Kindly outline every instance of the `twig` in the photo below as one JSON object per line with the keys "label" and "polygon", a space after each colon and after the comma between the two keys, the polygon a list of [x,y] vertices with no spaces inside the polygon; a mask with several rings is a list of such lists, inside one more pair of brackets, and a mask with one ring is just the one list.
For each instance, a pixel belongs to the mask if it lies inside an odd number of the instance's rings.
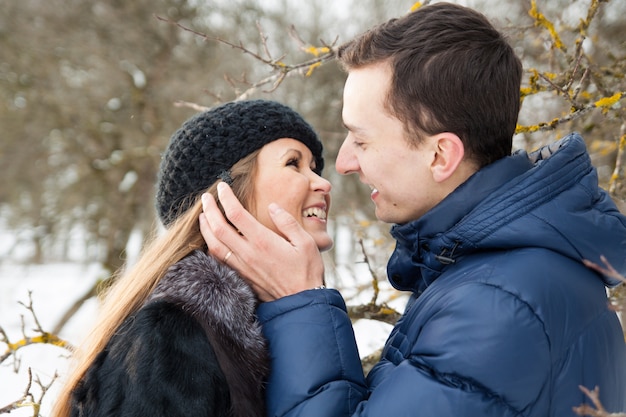
{"label": "twig", "polygon": [[561,87],[554,82],[546,74],[537,72],[537,75],[552,87],[558,94],[563,96],[570,104],[575,111],[580,110],[583,106],[575,101],[583,85],[583,83],[589,72],[588,67],[584,70],[582,75],[574,92],[570,94],[570,90],[575,80],[576,73],[578,72],[584,53],[582,49],[582,42],[584,41],[584,37],[582,37],[577,44],[575,55],[576,56],[571,73],[566,81],[565,85]]}
{"label": "twig", "polygon": [[374,352],[368,355],[361,359],[362,366],[365,377],[373,367],[380,361],[382,353],[382,348],[381,348],[379,349],[378,349]]}
{"label": "twig", "polygon": [[588,267],[594,270],[603,274],[608,277],[614,278],[622,282],[626,282],[626,278],[615,269],[608,261],[604,255],[601,255],[600,258],[602,262],[603,262],[605,266],[604,268],[597,264],[593,262],[583,258],[583,263]]}
{"label": "twig", "polygon": [[[283,62],[285,54],[278,59],[273,59],[267,43],[267,39],[261,27],[257,24],[266,59],[257,53],[247,48],[240,42],[237,44],[227,40],[217,37],[210,36],[187,27],[177,22],[155,15],[156,19],[176,26],[182,29],[198,36],[205,40],[215,41],[239,50],[251,56],[255,59],[272,68],[273,73],[267,77],[253,83],[234,100],[242,100],[247,99],[250,95],[263,86],[272,85],[268,90],[264,90],[265,93],[270,93],[276,90],[280,86],[287,76],[292,74],[305,75],[310,74],[313,69],[335,58],[336,54],[336,49],[334,46],[337,40],[331,45],[324,44],[324,53],[320,54],[316,54],[315,58],[311,59],[295,64],[287,64]],[[185,102],[178,102],[179,106],[191,107],[191,108],[204,110],[204,107]],[[310,49],[304,49],[306,52]]]}
{"label": "twig", "polygon": [[580,80],[573,93],[572,98],[575,102],[584,84],[585,79],[587,78],[590,73],[590,72],[589,68],[586,68]]}
{"label": "twig", "polygon": [[604,256],[600,256],[601,260],[604,264],[605,268],[595,263],[585,259],[583,259],[583,263],[588,267],[610,278],[616,279],[622,283],[618,286],[616,286],[609,291],[610,297],[609,308],[614,311],[626,311],[626,299],[622,291],[626,282],[626,277],[618,272],[608,261]]}
{"label": "twig", "polygon": [[359,242],[364,258],[363,262],[367,265],[369,271],[372,277],[372,287],[374,291],[373,297],[369,303],[362,305],[352,306],[348,306],[348,311],[349,317],[353,320],[363,319],[368,319],[380,321],[391,324],[395,324],[400,317],[402,315],[394,309],[387,306],[385,303],[381,304],[377,304],[377,301],[380,290],[379,288],[377,275],[373,269],[364,246],[363,239],[359,239]]}
{"label": "twig", "polygon": [[626,413],[608,413],[604,408],[599,398],[599,388],[597,385],[592,391],[583,386],[579,386],[579,389],[587,395],[587,396],[592,402],[595,407],[595,409],[588,404],[582,404],[577,407],[573,407],[573,411],[577,414],[581,416],[602,417],[626,417]]}
{"label": "twig", "polygon": [[[271,53],[267,44],[268,37],[265,35],[263,30],[259,22],[257,20],[256,24],[263,47],[265,53],[269,60],[269,62],[278,62],[273,59]],[[279,61],[281,61],[284,57],[284,55],[278,60]]]}
{"label": "twig", "polygon": [[[8,404],[0,409],[0,414],[7,414],[16,409],[28,405],[25,400],[30,399],[32,404],[34,402],[34,397],[30,391],[32,384],[32,373],[31,368],[28,368],[28,383],[23,395],[18,399]],[[39,414],[37,413],[34,415],[36,416]]]}
{"label": "twig", "polygon": [[373,269],[364,246],[363,239],[359,239],[359,244],[361,248],[364,257],[364,261],[368,267],[368,269],[372,277],[372,285],[374,292],[373,296],[370,302],[371,305],[375,305],[379,294],[379,290],[378,279],[377,275]]}
{"label": "twig", "polygon": [[33,381],[33,377],[31,368],[28,368],[28,382],[23,394],[20,398],[8,404],[0,409],[0,414],[8,414],[19,408],[29,406],[33,408],[33,417],[37,417],[40,416],[41,405],[45,396],[53,384],[59,376],[55,371],[55,373],[50,381],[47,385],[43,384],[38,376],[35,379],[36,384],[40,387],[41,393],[38,399],[36,400],[34,395],[31,391]]}
{"label": "twig", "polygon": [[[32,291],[28,290],[28,297],[29,301],[28,305],[27,305],[20,301],[17,303],[23,306],[27,309],[27,310],[31,312],[31,315],[36,325],[35,331],[41,332],[43,333],[44,332],[36,314],[35,313],[33,305],[32,295]],[[24,332],[24,329],[22,325],[22,329]],[[22,323],[23,325],[23,321],[22,319]]]}
{"label": "twig", "polygon": [[[560,118],[556,118],[548,122],[543,122],[535,125],[525,126],[518,125],[516,129],[516,133],[530,133],[540,131],[554,130],[558,125],[578,119],[587,113],[597,108],[602,108],[605,112],[607,108],[602,99],[581,108],[569,114]],[[614,95],[618,99],[615,101],[620,101],[626,99],[626,92],[619,92]]]}
{"label": "twig", "polygon": [[626,190],[622,181],[618,180],[624,178],[624,173],[626,169],[626,121],[621,125],[620,132],[620,137],[618,143],[618,150],[616,158],[615,167],[609,183],[609,194],[620,199],[624,199],[626,196],[625,192]]}
{"label": "twig", "polygon": [[208,107],[199,105],[195,103],[179,100],[174,102],[174,106],[177,107],[186,107],[190,108],[199,112],[208,110],[210,108]]}
{"label": "twig", "polygon": [[172,24],[180,28],[185,31],[192,33],[206,40],[210,40],[222,43],[235,49],[239,49],[245,54],[250,54],[256,59],[273,66],[273,63],[266,60],[257,54],[250,50],[244,47],[242,43],[236,44],[221,38],[217,37],[213,37],[201,32],[196,31],[181,24],[177,22],[155,15],[155,18],[159,20],[167,23]]}
{"label": "twig", "polygon": [[[20,301],[19,304],[23,306],[30,312],[35,324],[35,328],[33,329],[38,335],[30,337],[26,334],[24,315],[21,316],[21,328],[23,338],[15,342],[11,342],[7,334],[4,329],[0,327],[1,342],[7,344],[7,350],[0,357],[0,363],[4,362],[9,357],[14,354],[23,347],[35,344],[49,344],[63,348],[70,351],[74,349],[70,343],[60,338],[56,335],[48,332],[44,330],[39,321],[34,309],[32,297],[32,291],[28,292],[29,301],[28,305]],[[16,368],[19,369],[19,364]]]}
{"label": "twig", "polygon": [[394,309],[385,305],[367,304],[362,305],[352,306],[347,307],[349,316],[351,320],[366,319],[379,321],[393,325],[396,323],[401,316],[401,314]]}
{"label": "twig", "polygon": [[565,91],[569,91],[569,90],[573,84],[575,75],[578,70],[584,54],[582,47],[585,37],[583,36],[577,45],[575,55],[576,53],[576,59],[573,70],[572,71],[571,76],[569,81],[564,88]]}

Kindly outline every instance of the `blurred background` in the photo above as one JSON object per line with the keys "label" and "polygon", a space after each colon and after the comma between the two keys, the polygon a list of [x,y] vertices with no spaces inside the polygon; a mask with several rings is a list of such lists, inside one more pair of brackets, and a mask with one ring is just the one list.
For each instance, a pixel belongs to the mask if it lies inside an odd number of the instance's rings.
{"label": "blurred background", "polygon": [[[430,2],[369,0],[309,1],[281,0],[0,0],[0,313],[0,325],[7,351],[0,362],[0,406],[20,398],[28,381],[24,365],[16,375],[21,360],[47,383],[64,364],[52,360],[66,354],[33,345],[30,358],[11,354],[20,346],[8,342],[49,331],[77,344],[97,309],[98,286],[126,263],[132,263],[144,240],[157,226],[154,205],[154,186],[161,155],[172,133],[200,108],[243,97],[280,100],[301,112],[319,133],[325,145],[327,164],[324,174],[333,184],[333,204],[329,225],[335,237],[335,249],[325,254],[328,284],[341,290],[351,310],[361,354],[366,355],[382,345],[396,315],[403,310],[403,296],[392,290],[386,280],[386,262],[393,248],[388,225],[376,222],[368,190],[354,176],[340,177],[333,168],[337,150],[345,134],[340,117],[344,74],[331,58],[289,73],[279,85],[268,84],[250,89],[253,84],[277,74],[275,67],[259,60],[295,65],[322,57],[331,49],[370,27]],[[624,213],[626,147],[626,0],[451,0],[483,12],[507,35],[524,63],[523,104],[513,148],[530,151],[576,130],[584,135],[603,185]],[[373,303],[392,307],[391,315],[381,314],[378,321],[356,319],[371,317]],[[36,321],[28,307],[39,313]]]}
{"label": "blurred background", "polygon": [[[386,225],[375,222],[368,188],[360,185],[354,176],[340,177],[333,169],[335,155],[345,134],[340,118],[344,74],[332,59],[309,71],[289,76],[274,90],[271,84],[248,92],[249,85],[272,74],[273,68],[248,53],[294,65],[316,57],[306,47],[336,46],[368,28],[421,5],[413,1],[353,0],[331,1],[172,0],[0,0],[0,168],[0,264],[45,264],[63,262],[101,265],[101,281],[134,257],[145,238],[155,227],[154,186],[161,153],[176,128],[201,106],[208,107],[249,93],[249,97],[276,99],[296,108],[315,127],[325,143],[327,163],[325,174],[334,185],[330,225],[338,243],[326,256],[330,284],[345,289],[349,298],[370,285],[355,286],[355,275],[363,274],[384,283],[386,259],[393,248]],[[621,93],[626,91],[626,2],[622,0],[457,0],[486,14],[509,38],[524,63],[524,101],[514,148],[531,150],[577,129],[586,138],[602,182],[623,210],[624,182],[619,141],[626,142],[626,118]],[[78,297],[52,330],[59,331],[83,301],[95,295],[95,284]]]}

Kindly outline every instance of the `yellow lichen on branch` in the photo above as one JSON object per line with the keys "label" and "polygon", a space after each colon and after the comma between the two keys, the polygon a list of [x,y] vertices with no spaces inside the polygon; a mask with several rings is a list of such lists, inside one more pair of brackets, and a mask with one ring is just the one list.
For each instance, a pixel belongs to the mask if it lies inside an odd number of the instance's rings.
{"label": "yellow lichen on branch", "polygon": [[578,30],[581,34],[586,36],[586,32],[590,24],[597,12],[600,3],[608,0],[592,0],[588,10],[587,16],[585,19],[581,19],[580,25]]}
{"label": "yellow lichen on branch", "polygon": [[0,355],[0,363],[4,362],[9,357],[20,349],[24,347],[36,344],[47,344],[63,348],[71,352],[74,348],[72,344],[50,333],[42,333],[41,335],[32,337],[25,337],[18,341],[12,343],[5,340],[2,341],[8,346],[4,354]]}
{"label": "yellow lichen on branch", "polygon": [[622,98],[626,97],[626,93],[622,92],[618,92],[612,96],[603,98],[582,108],[575,109],[570,113],[562,117],[553,119],[548,122],[544,122],[533,125],[524,126],[517,124],[515,132],[516,134],[523,133],[531,133],[539,131],[551,130],[563,123],[569,122],[583,116],[583,115],[596,108],[600,108],[603,114],[606,114],[608,110],[614,107]]}
{"label": "yellow lichen on branch", "polygon": [[[540,84],[539,81],[542,77],[538,70],[532,68],[527,71],[531,73],[528,80],[530,86],[520,88],[520,96],[522,100],[526,97],[543,91],[546,91],[546,87]],[[545,79],[550,79],[551,74],[548,72],[546,76],[545,74]]]}
{"label": "yellow lichen on branch", "polygon": [[560,123],[562,119],[556,118],[548,122],[543,122],[538,124],[525,126],[517,124],[515,132],[516,134],[523,133],[531,133],[543,130],[548,130],[553,129]]}
{"label": "yellow lichen on branch", "polygon": [[322,65],[320,61],[316,62],[311,65],[310,66],[305,75],[307,77],[311,76],[314,70]]}
{"label": "yellow lichen on branch", "polygon": [[306,52],[315,56],[315,57],[319,57],[320,54],[326,54],[332,51],[327,47],[320,47],[310,46],[306,48],[305,49],[305,53]]}
{"label": "yellow lichen on branch", "polygon": [[619,92],[617,93],[616,93],[610,97],[605,97],[601,99],[598,100],[594,103],[596,107],[601,108],[604,115],[605,113],[621,99],[623,93]]}
{"label": "yellow lichen on branch", "polygon": [[418,9],[422,6],[422,2],[418,1],[413,4],[410,9],[410,12],[416,11]]}
{"label": "yellow lichen on branch", "polygon": [[71,344],[55,335],[48,333],[43,333],[41,335],[29,338],[25,338],[18,341],[14,343],[7,343],[8,350],[13,351],[17,350],[22,347],[34,344],[49,344],[63,348],[71,349]]}
{"label": "yellow lichen on branch", "polygon": [[520,90],[520,95],[522,99],[527,96],[534,94],[534,92],[533,88],[529,87],[522,87]]}
{"label": "yellow lichen on branch", "polygon": [[24,347],[35,344],[50,344],[71,351],[74,349],[70,343],[49,332],[44,331],[34,310],[32,298],[32,294],[29,290],[29,304],[18,303],[22,305],[30,312],[35,323],[34,331],[38,333],[34,336],[30,337],[26,335],[24,327],[24,318],[22,315],[22,339],[15,342],[11,342],[8,335],[4,329],[0,326],[0,344],[5,344],[7,348],[4,354],[0,355],[0,363],[2,363],[8,358],[15,354],[18,350]]}
{"label": "yellow lichen on branch", "polygon": [[536,4],[536,0],[532,0],[531,5],[531,9],[529,10],[529,14],[535,21],[535,26],[541,26],[548,30],[553,41],[555,47],[563,51],[564,52],[568,52],[565,46],[561,40],[559,35],[554,27],[553,23],[548,20],[541,12],[539,12]]}

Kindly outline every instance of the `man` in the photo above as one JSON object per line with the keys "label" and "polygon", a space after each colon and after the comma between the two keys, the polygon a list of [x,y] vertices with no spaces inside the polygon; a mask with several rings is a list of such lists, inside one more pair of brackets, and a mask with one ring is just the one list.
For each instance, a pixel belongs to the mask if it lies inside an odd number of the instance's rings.
{"label": "man", "polygon": [[398,242],[387,267],[392,286],[413,293],[402,318],[392,330],[380,360],[364,380],[349,318],[339,292],[323,288],[323,264],[312,243],[282,208],[270,204],[269,211],[287,241],[257,225],[235,200],[227,186],[221,186],[220,199],[236,231],[223,220],[213,199],[205,198],[205,216],[200,216],[201,228],[211,253],[222,258],[232,251],[227,263],[247,277],[262,302],[256,310],[271,350],[272,370],[267,389],[268,416],[572,416],[573,407],[587,401],[579,386],[600,388],[600,398],[607,411],[626,411],[626,349],[617,316],[607,308],[605,285],[617,285],[583,265],[584,258],[598,263],[602,254],[621,272],[626,271],[626,220],[599,186],[582,138],[575,134],[532,154],[510,152],[518,113],[521,66],[512,49],[481,13],[459,6],[439,2],[378,26],[340,48],[338,58],[347,70],[342,118],[349,132],[337,156],[336,167],[341,174],[355,173],[370,188],[378,219],[393,224],[392,234]]}

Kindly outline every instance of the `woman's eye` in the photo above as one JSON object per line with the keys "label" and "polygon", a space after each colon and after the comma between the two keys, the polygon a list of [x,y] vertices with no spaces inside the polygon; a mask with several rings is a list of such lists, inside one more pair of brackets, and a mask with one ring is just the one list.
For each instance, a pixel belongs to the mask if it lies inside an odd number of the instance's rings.
{"label": "woman's eye", "polygon": [[299,158],[294,158],[296,157],[289,159],[286,165],[289,166],[293,166],[298,167],[299,165]]}

